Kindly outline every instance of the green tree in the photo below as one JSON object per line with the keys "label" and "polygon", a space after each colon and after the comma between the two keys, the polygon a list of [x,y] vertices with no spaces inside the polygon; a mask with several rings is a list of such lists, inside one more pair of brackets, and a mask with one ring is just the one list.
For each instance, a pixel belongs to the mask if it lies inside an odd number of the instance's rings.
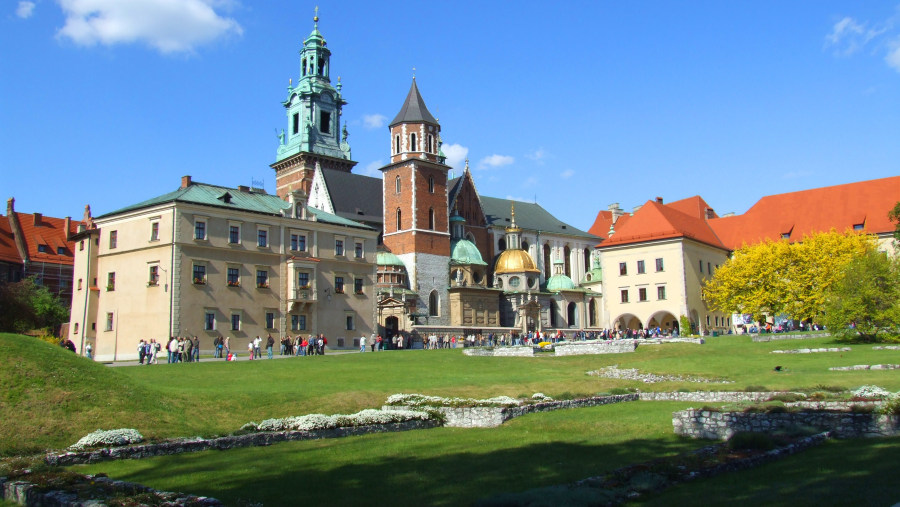
{"label": "green tree", "polygon": [[870,251],[847,264],[843,270],[842,277],[829,291],[825,309],[825,323],[832,334],[842,339],[848,340],[877,341],[880,336],[895,334],[900,323],[900,265],[897,260],[877,251]]}
{"label": "green tree", "polygon": [[791,243],[786,240],[765,242],[741,248],[706,281],[702,289],[703,297],[712,309],[733,313],[767,314],[771,315],[786,314],[798,319],[816,318],[823,313],[826,295],[833,284],[840,278],[843,267],[853,259],[869,251],[875,251],[876,244],[873,237],[848,231],[844,234],[833,231],[804,237],[801,242]]}
{"label": "green tree", "polygon": [[888,217],[890,221],[895,223],[895,227],[894,236],[896,240],[900,241],[900,202],[897,202],[893,208],[888,212]]}
{"label": "green tree", "polygon": [[20,282],[0,285],[0,331],[21,333],[35,329],[48,328],[54,330],[69,319],[69,310],[65,308],[56,296],[52,295],[46,287],[35,282],[34,278],[30,277]]}

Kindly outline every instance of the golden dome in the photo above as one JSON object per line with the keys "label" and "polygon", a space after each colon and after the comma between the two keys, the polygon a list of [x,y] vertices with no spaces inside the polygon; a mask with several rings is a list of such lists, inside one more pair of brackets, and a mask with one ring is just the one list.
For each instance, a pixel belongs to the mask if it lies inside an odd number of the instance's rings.
{"label": "golden dome", "polygon": [[496,262],[494,272],[495,274],[516,273],[530,272],[531,273],[540,273],[531,257],[526,251],[519,249],[511,249],[502,252]]}

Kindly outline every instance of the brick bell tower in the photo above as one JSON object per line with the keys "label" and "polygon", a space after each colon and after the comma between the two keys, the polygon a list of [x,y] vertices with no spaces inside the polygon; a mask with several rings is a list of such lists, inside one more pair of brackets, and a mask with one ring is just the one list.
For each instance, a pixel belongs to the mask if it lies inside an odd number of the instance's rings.
{"label": "brick bell tower", "polygon": [[391,162],[380,169],[383,173],[384,217],[384,245],[403,261],[409,274],[410,288],[419,294],[417,313],[423,316],[415,322],[442,325],[449,324],[448,285],[449,281],[450,240],[447,177],[448,167],[440,150],[440,125],[428,110],[414,78],[408,95],[400,111],[389,126],[391,138]]}
{"label": "brick bell tower", "polygon": [[332,86],[330,79],[330,51],[324,38],[318,30],[318,17],[316,12],[313,31],[306,39],[300,53],[300,77],[295,87],[292,79],[287,89],[287,99],[282,102],[287,114],[287,130],[282,129],[278,135],[279,141],[275,163],[271,164],[276,173],[276,194],[286,200],[293,190],[302,190],[309,195],[314,171],[319,167],[350,172],[356,163],[352,161],[346,125],[341,129],[341,119],[342,107],[347,104],[341,94],[342,85],[339,77],[336,85]]}

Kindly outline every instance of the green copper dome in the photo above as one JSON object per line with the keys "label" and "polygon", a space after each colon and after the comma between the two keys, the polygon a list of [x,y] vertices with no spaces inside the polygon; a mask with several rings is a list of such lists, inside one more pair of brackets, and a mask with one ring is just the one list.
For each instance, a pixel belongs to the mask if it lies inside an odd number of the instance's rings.
{"label": "green copper dome", "polygon": [[576,288],[574,283],[571,278],[564,274],[557,274],[550,277],[547,281],[546,287],[548,291],[554,292],[562,290],[572,290]]}
{"label": "green copper dome", "polygon": [[376,259],[376,264],[380,266],[394,266],[405,267],[405,265],[401,259],[393,253],[385,251],[377,252]]}
{"label": "green copper dome", "polygon": [[475,245],[470,241],[466,239],[458,239],[451,242],[451,264],[466,265],[480,265],[485,266],[488,264],[483,261],[480,253]]}

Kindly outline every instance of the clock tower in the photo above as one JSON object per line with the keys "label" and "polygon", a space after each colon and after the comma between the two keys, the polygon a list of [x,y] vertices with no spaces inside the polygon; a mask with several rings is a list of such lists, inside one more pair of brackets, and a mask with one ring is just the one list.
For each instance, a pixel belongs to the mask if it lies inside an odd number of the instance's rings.
{"label": "clock tower", "polygon": [[287,89],[287,97],[282,103],[286,111],[287,128],[280,131],[276,160],[271,166],[276,171],[276,194],[285,199],[293,190],[302,190],[309,194],[313,172],[319,167],[350,172],[356,162],[352,161],[346,125],[341,129],[342,106],[348,104],[341,94],[342,85],[339,76],[336,86],[331,84],[330,51],[324,38],[318,29],[318,15],[314,19],[314,29],[306,39],[300,53],[300,76],[295,86],[292,79]]}

